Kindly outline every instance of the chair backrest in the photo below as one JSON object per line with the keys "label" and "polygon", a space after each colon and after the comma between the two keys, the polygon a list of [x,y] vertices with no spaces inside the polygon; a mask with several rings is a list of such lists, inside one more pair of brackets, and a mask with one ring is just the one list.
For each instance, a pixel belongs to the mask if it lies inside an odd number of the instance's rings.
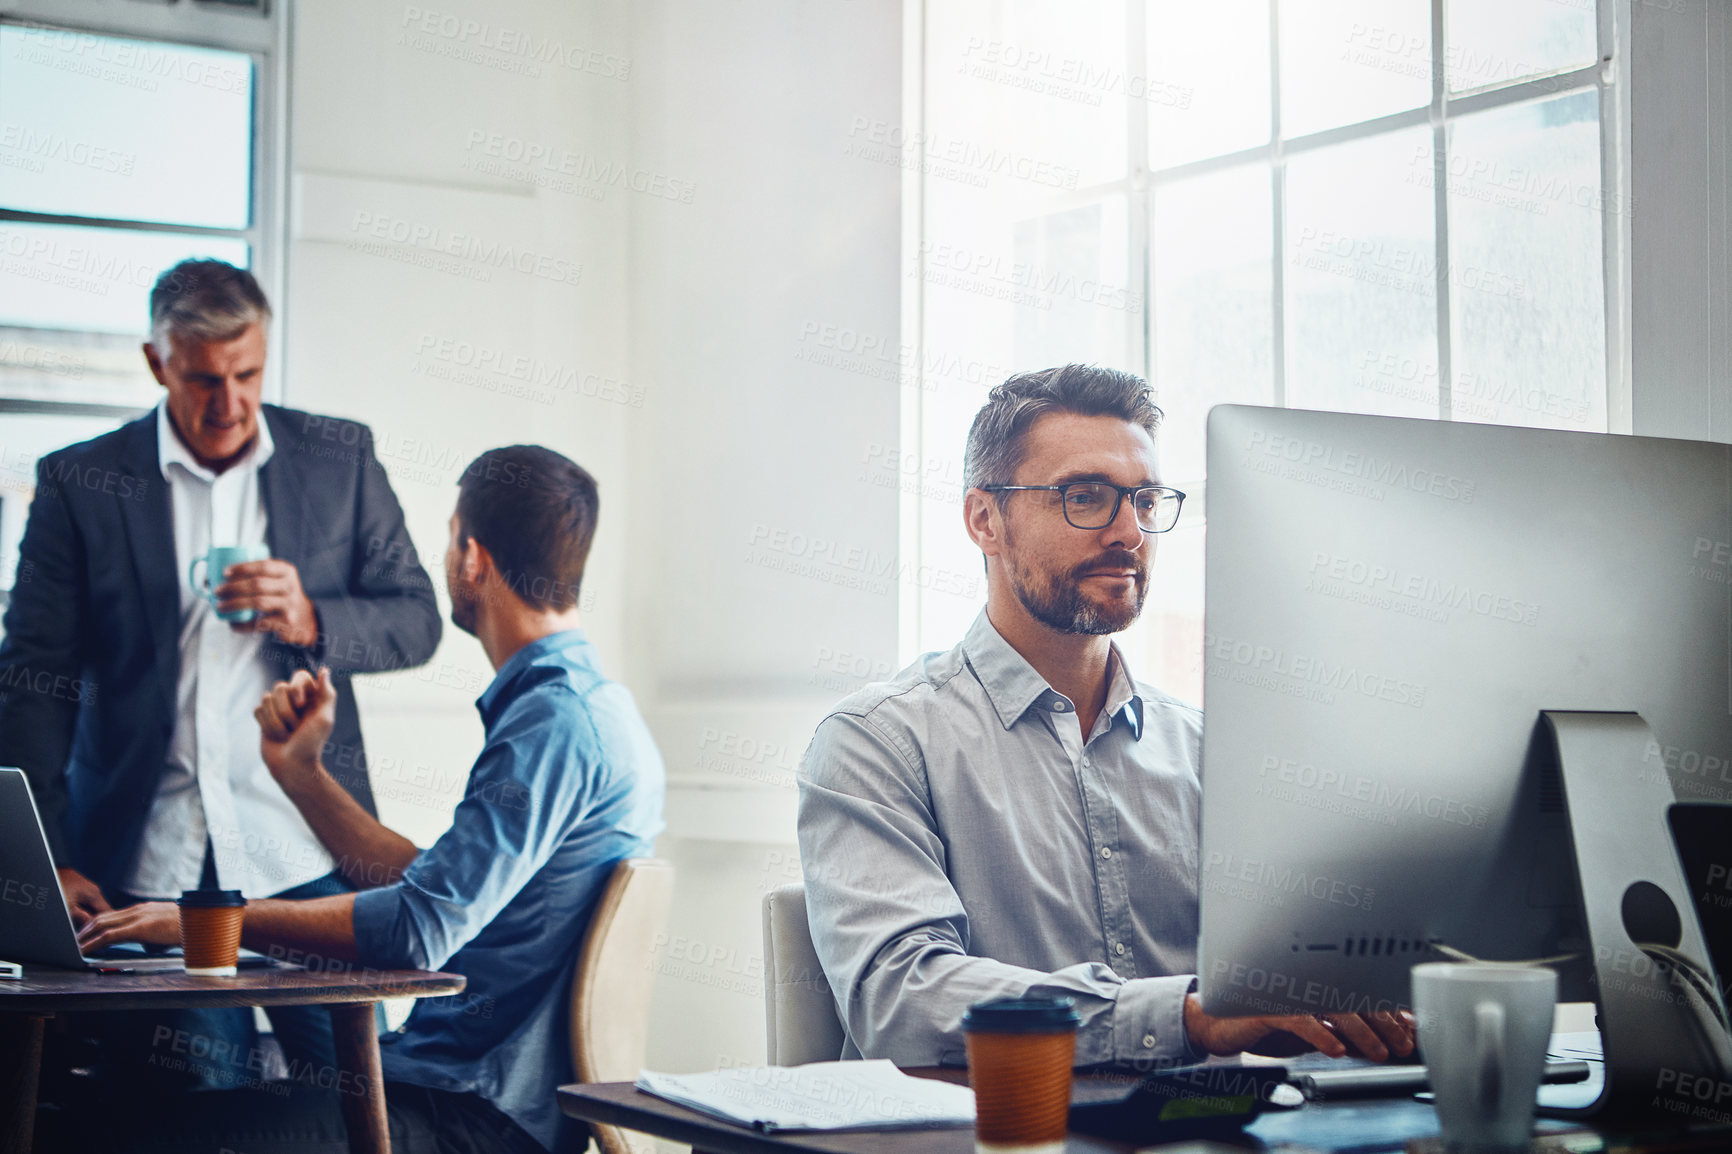
{"label": "chair backrest", "polygon": [[812,941],[803,886],[797,883],[779,887],[765,894],[762,907],[764,939],[767,1058],[770,1065],[792,1066],[815,1061],[831,1061],[841,1057],[845,1040],[844,1026],[838,1015],[832,991],[822,969]]}
{"label": "chair backrest", "polygon": [[[598,901],[579,954],[573,979],[570,1007],[570,1034],[574,1069],[579,1082],[635,1081],[642,1067],[647,1041],[647,1027],[655,972],[651,959],[657,936],[664,932],[675,873],[672,864],[658,859],[629,859],[619,862]],[[590,1127],[602,1154],[653,1154],[656,1146],[650,1137],[597,1123]]]}

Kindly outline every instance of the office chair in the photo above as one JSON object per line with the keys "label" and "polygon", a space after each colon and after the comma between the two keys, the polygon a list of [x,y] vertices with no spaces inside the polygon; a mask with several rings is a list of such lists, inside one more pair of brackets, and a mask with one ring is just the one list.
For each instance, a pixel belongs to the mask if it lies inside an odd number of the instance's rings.
{"label": "office chair", "polygon": [[803,886],[797,883],[779,887],[765,894],[762,907],[764,941],[767,1054],[768,1064],[786,1066],[839,1059],[846,1038],[830,987],[821,968],[810,934]]}
{"label": "office chair", "polygon": [[[647,1042],[647,1027],[655,971],[650,963],[657,936],[665,927],[674,882],[674,866],[660,859],[629,859],[619,862],[598,902],[576,963],[570,1003],[570,1032],[573,1064],[578,1082],[635,1081],[642,1066]],[[653,1138],[609,1125],[591,1124],[591,1132],[601,1154],[655,1154]]]}

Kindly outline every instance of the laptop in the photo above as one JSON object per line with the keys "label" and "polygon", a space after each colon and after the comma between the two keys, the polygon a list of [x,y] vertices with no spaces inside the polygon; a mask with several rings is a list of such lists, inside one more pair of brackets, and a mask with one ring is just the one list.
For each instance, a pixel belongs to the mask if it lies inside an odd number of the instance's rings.
{"label": "laptop", "polygon": [[118,947],[87,957],[81,953],[26,775],[17,768],[0,768],[0,958],[10,961],[103,972],[148,972],[184,970],[180,956],[153,956],[140,947]]}

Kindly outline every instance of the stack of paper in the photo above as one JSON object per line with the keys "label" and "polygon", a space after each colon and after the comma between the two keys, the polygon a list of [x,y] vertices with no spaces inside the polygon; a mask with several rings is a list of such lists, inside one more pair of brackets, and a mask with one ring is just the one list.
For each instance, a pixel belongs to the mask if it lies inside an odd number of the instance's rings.
{"label": "stack of paper", "polygon": [[764,1131],[798,1130],[881,1129],[972,1125],[975,1114],[974,1095],[966,1086],[905,1075],[889,1060],[820,1062],[801,1066],[739,1068],[703,1074],[676,1075],[642,1071],[636,1084],[638,1089],[728,1121]]}

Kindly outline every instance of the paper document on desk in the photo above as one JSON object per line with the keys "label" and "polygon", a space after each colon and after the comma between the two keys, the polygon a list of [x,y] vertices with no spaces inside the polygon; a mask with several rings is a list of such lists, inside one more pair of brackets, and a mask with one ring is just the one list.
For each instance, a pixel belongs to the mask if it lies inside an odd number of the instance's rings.
{"label": "paper document on desk", "polygon": [[967,1087],[903,1074],[889,1059],[816,1063],[791,1067],[752,1067],[697,1074],[677,1075],[642,1071],[636,1084],[638,1089],[724,1120],[763,1131],[915,1128],[972,1125],[975,1114],[974,1094]]}

